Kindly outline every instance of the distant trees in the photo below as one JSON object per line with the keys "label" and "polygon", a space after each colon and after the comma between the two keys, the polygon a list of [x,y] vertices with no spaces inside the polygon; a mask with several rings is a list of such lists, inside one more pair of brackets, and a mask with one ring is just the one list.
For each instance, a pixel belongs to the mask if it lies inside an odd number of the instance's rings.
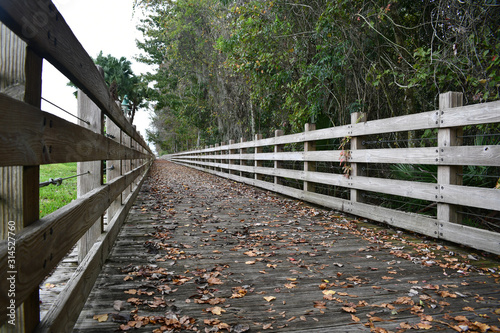
{"label": "distant trees", "polygon": [[105,57],[101,50],[94,62],[102,67],[104,71],[104,79],[110,88],[110,92],[113,98],[118,101],[123,102],[124,97],[127,96],[129,103],[129,109],[128,113],[131,123],[134,121],[135,114],[138,109],[146,107],[147,103],[146,99],[147,95],[147,83],[133,73],[131,66],[131,62],[124,57],[119,59],[109,54]]}
{"label": "distant trees", "polygon": [[[104,72],[104,79],[110,89],[110,93],[115,100],[122,103],[125,96],[127,96],[129,103],[129,109],[127,114],[132,124],[136,113],[139,109],[147,107],[148,103],[147,99],[148,95],[148,88],[147,81],[141,77],[134,74],[131,67],[131,62],[124,57],[119,59],[109,54],[106,57],[101,50],[99,54],[94,60],[95,64],[101,66]],[[67,84],[76,88],[75,84],[69,83]]]}
{"label": "distant trees", "polygon": [[439,93],[451,90],[464,92],[467,104],[498,99],[500,88],[500,8],[495,1],[399,0],[273,0],[137,0],[136,4],[149,14],[140,27],[146,40],[138,45],[144,52],[141,61],[156,65],[158,70],[146,78],[148,82],[154,83],[154,92],[148,97],[155,102],[155,126],[150,135],[169,152],[253,135],[258,132],[268,136],[277,128],[288,133],[301,130],[305,122],[315,122],[319,128],[348,123],[349,112],[366,111],[370,119],[375,119],[419,112],[436,108]]}

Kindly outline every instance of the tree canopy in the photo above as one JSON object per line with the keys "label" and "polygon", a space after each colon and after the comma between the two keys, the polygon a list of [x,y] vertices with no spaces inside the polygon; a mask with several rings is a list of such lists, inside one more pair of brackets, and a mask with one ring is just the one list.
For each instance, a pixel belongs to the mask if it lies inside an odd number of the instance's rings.
{"label": "tree canopy", "polygon": [[439,93],[447,91],[462,91],[468,104],[498,99],[500,87],[500,7],[495,0],[465,1],[431,0],[273,0],[137,0],[136,5],[148,14],[139,27],[144,35],[144,41],[137,44],[144,51],[139,60],[156,66],[157,70],[145,79],[155,87],[149,97],[155,104],[153,127],[148,134],[162,151],[171,152],[243,137],[250,139],[256,132],[269,136],[278,128],[290,133],[302,130],[304,123],[315,122],[318,128],[347,124],[350,112],[365,111],[370,120],[426,111],[437,107]]}
{"label": "tree canopy", "polygon": [[[148,106],[147,98],[148,94],[148,86],[146,81],[140,76],[135,75],[131,67],[131,62],[124,57],[119,59],[109,54],[104,57],[102,50],[94,60],[95,64],[103,67],[104,79],[109,88],[111,96],[117,101],[122,102],[126,95],[129,103],[128,115],[131,123],[133,122],[136,112],[140,109]],[[69,83],[70,86],[77,87],[73,84]]]}

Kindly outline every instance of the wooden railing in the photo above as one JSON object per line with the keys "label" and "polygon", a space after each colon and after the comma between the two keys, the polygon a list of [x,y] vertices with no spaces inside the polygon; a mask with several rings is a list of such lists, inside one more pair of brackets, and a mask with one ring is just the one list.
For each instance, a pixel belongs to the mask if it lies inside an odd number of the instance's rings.
{"label": "wooden railing", "polygon": [[[299,199],[423,234],[495,253],[500,255],[500,233],[460,224],[461,206],[480,208],[497,214],[500,209],[500,189],[462,186],[462,166],[500,166],[500,145],[462,145],[462,127],[500,122],[500,101],[461,107],[462,94],[456,93],[441,94],[439,110],[381,120],[365,121],[365,115],[358,113],[352,114],[351,125],[315,130],[314,125],[306,125],[306,132],[283,136],[281,131],[277,131],[275,137],[264,139],[257,135],[255,141],[224,144],[188,152],[169,155],[164,157],[175,162],[237,181],[253,185]],[[392,133],[406,134],[410,131],[422,131],[428,129],[437,132],[436,144],[432,146],[383,149],[371,149],[363,144],[368,140],[377,140],[376,136]],[[431,165],[437,169],[435,182],[422,182],[394,179],[387,176],[370,176],[365,171],[377,164]],[[383,196],[394,196],[404,201],[417,199],[437,207],[437,214],[431,216],[382,207],[367,200],[371,193]],[[337,139],[337,147],[344,145],[345,149],[337,148],[317,151],[314,143]],[[317,171],[316,165],[325,162],[337,166],[341,164],[346,168],[336,173],[327,170]],[[345,193],[344,197],[321,193],[314,188],[321,185],[330,187]],[[283,165],[300,162],[299,169]],[[296,147],[283,151],[286,145]]]}
{"label": "wooden railing", "polygon": [[[24,70],[14,69],[13,73],[24,72],[24,102],[0,92],[0,211],[3,239],[0,244],[0,321],[2,331],[25,332],[69,332],[76,321],[89,293],[148,172],[154,156],[141,135],[137,132],[112,98],[101,74],[51,1],[35,1],[1,0],[0,5],[0,21],[27,45],[27,52],[21,52],[23,59],[14,59]],[[39,165],[77,161],[79,173],[83,174],[78,181],[78,198],[52,214],[39,219]],[[41,79],[43,58],[47,60],[79,87],[79,116],[84,121],[75,124],[41,110]],[[55,303],[40,322],[38,286],[61,260],[78,242],[80,250],[80,265]],[[103,181],[103,161],[107,161],[106,182]],[[104,134],[104,116],[106,116],[106,134]],[[107,224],[102,223],[106,213]],[[4,63],[10,59],[0,59]]]}

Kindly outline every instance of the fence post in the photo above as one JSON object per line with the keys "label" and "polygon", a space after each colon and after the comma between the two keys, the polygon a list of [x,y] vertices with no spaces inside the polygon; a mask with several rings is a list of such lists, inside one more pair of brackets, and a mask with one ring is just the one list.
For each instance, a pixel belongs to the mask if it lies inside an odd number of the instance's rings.
{"label": "fence post", "polygon": [[[122,170],[122,174],[127,174],[130,170],[130,160],[126,159],[127,160],[121,160]],[[129,147],[130,143],[130,136],[125,133],[125,132],[121,131],[121,136],[122,142],[120,143],[124,146]],[[130,192],[130,187],[126,187],[122,193],[122,204],[125,204],[125,202]]]}
{"label": "fence post", "polygon": [[[233,155],[229,161],[230,167],[236,165],[236,158],[235,160]],[[229,154],[232,155],[237,154],[237,150],[235,149],[229,149]],[[229,174],[236,174],[236,171],[230,168],[229,170]],[[229,140],[229,145],[233,145],[235,144],[235,140]]]}
{"label": "fence post", "polygon": [[216,143],[214,147],[215,149],[213,153],[214,157],[215,157],[213,161],[215,164],[213,169],[214,171],[218,171],[220,166],[220,160],[217,158],[219,154],[219,143]]}
{"label": "fence post", "polygon": [[[316,169],[316,162],[304,161],[304,169],[307,179],[307,172],[314,172]],[[316,151],[316,146],[314,141],[307,141],[305,142],[304,143],[304,152],[306,156],[308,151]],[[314,186],[314,184],[306,181],[304,181],[304,191],[307,192],[313,192],[315,191]],[[306,124],[305,125],[305,132],[313,131],[316,130],[316,124],[312,124],[308,123]]]}
{"label": "fence post", "polygon": [[[101,160],[98,161],[82,162],[77,162],[77,174],[89,173],[77,178],[77,197],[81,197],[90,191],[102,185],[103,181],[103,164]],[[104,130],[103,124],[104,116],[101,111],[84,92],[78,89],[78,108],[77,113],[79,118],[89,121],[90,125],[80,120],[78,122],[79,125],[102,135]],[[102,232],[103,222],[103,217],[101,216],[78,242],[78,259],[81,263],[88,252]],[[98,66],[99,71],[103,76],[103,69]]]}
{"label": "fence post", "polygon": [[[15,234],[39,219],[39,183],[40,179],[39,166],[15,166],[0,168],[0,195],[2,199],[0,202],[0,212],[3,220],[2,231],[2,239],[7,239],[9,235],[7,227],[9,221],[13,221],[15,226]],[[37,55],[28,47],[25,54],[25,59],[24,70],[25,76],[24,101],[38,108],[41,108],[41,95],[42,59]],[[16,304],[15,332],[33,332],[40,321],[39,306],[39,292],[36,288],[22,305]],[[0,328],[0,332],[11,332],[11,325],[7,323]],[[1,276],[6,278],[7,272],[2,272]],[[24,277],[17,275],[16,278],[18,281]],[[21,265],[24,263],[16,263],[16,265]]]}
{"label": "fence post", "polygon": [[[275,157],[274,162],[274,166],[276,173],[282,166],[282,162]],[[274,147],[274,153],[276,154],[284,151],[283,150],[284,145],[280,144],[276,144]],[[281,177],[277,176],[274,177],[274,182],[277,186],[282,184]],[[276,130],[275,133],[275,137],[279,137],[284,135],[284,131],[282,130]]]}
{"label": "fence post", "polygon": [[219,165],[220,163],[219,172],[225,173],[224,172],[225,169],[224,169],[223,165],[226,164],[227,160],[225,158],[224,160],[224,155],[228,152],[222,148],[225,144],[225,142],[221,142],[220,145],[220,150],[219,152],[220,156]]}
{"label": "fence post", "polygon": [[[239,150],[240,158],[239,163],[240,161],[240,166],[243,165],[247,166],[247,160],[245,159],[241,159],[241,155],[246,153],[246,148],[240,148]],[[245,142],[245,138],[241,137],[240,139],[240,143],[241,143]],[[243,178],[243,171],[240,170],[239,174],[241,178],[242,176]]]}
{"label": "fence post", "polygon": [[[114,179],[120,177],[122,174],[122,169],[121,160],[108,160],[106,164],[106,182],[108,183]],[[106,131],[109,137],[116,142],[121,143],[121,131],[119,127],[113,122],[108,118],[106,120]],[[107,211],[107,222],[109,223],[117,211],[121,208],[122,204],[121,194],[112,202]]]}
{"label": "fence post", "polygon": [[[462,166],[444,166],[438,165],[438,180],[439,192],[445,189],[446,185],[462,185]],[[440,153],[446,148],[453,146],[458,146],[462,145],[463,127],[453,128],[445,128],[441,127],[438,131],[438,148]],[[439,95],[439,108],[440,116],[446,112],[446,109],[463,106],[463,94],[458,92],[449,92]],[[437,215],[438,221],[443,221],[459,223],[462,221],[456,205],[437,203]],[[443,199],[443,194],[440,192],[440,199]],[[440,157],[440,162],[442,162],[442,158]],[[441,231],[439,236],[443,235]]]}
{"label": "fence post", "polygon": [[[209,165],[208,170],[215,170],[215,167],[213,165],[217,162],[210,156],[215,155],[215,152],[214,151],[210,151],[208,154],[209,156],[209,160],[211,164],[212,162],[212,166],[210,166]],[[214,145],[210,145],[210,149],[214,148],[215,147]]]}
{"label": "fence post", "polygon": [[[350,142],[350,152],[358,149],[364,149],[363,142],[363,137],[351,137]],[[354,125],[360,122],[367,122],[367,117],[366,113],[360,112],[355,112],[351,114],[351,125]],[[351,171],[351,177],[361,176],[366,175],[362,168],[362,166],[358,163],[350,163]],[[362,202],[364,201],[362,197],[362,191],[354,189],[350,189],[350,202]],[[344,156],[344,157],[348,159],[348,156]]]}
{"label": "fence post", "polygon": [[[257,147],[256,145],[254,152],[254,164],[255,168],[260,167],[262,167],[263,163],[263,161],[259,160],[257,160],[257,154],[264,152],[262,147]],[[260,174],[255,171],[254,172],[254,179],[257,180],[263,180],[264,176]],[[262,140],[263,136],[262,134],[255,134],[254,140],[256,141],[258,140]]]}

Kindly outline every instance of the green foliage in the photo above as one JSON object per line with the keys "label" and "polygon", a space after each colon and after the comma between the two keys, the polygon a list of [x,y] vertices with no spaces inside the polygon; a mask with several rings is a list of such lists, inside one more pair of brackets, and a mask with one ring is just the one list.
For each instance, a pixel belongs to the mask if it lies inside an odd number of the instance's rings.
{"label": "green foliage", "polygon": [[[72,178],[70,179],[64,180],[60,186],[51,185],[40,188],[40,217],[43,217],[53,212],[76,199],[77,191],[77,178]],[[44,182],[50,179],[63,178],[76,175],[77,171],[77,162],[72,163],[41,165],[40,168],[40,182]]]}
{"label": "green foliage", "polygon": [[[155,91],[149,98],[156,103],[157,114],[168,114],[186,129],[186,138],[177,133],[176,147],[211,144],[241,137],[251,138],[256,132],[270,137],[275,129],[283,129],[286,133],[302,131],[305,123],[315,122],[318,128],[349,123],[351,112],[365,111],[371,120],[414,113],[437,108],[438,94],[447,91],[464,91],[467,104],[499,99],[500,31],[498,27],[500,11],[480,1],[412,0],[357,0],[319,1],[257,0],[236,1],[226,0],[138,0],[136,4],[150,14],[140,28],[146,40],[138,45],[145,51],[140,60],[159,67],[147,80],[155,85]],[[161,142],[160,128],[156,128],[157,136]]]}

